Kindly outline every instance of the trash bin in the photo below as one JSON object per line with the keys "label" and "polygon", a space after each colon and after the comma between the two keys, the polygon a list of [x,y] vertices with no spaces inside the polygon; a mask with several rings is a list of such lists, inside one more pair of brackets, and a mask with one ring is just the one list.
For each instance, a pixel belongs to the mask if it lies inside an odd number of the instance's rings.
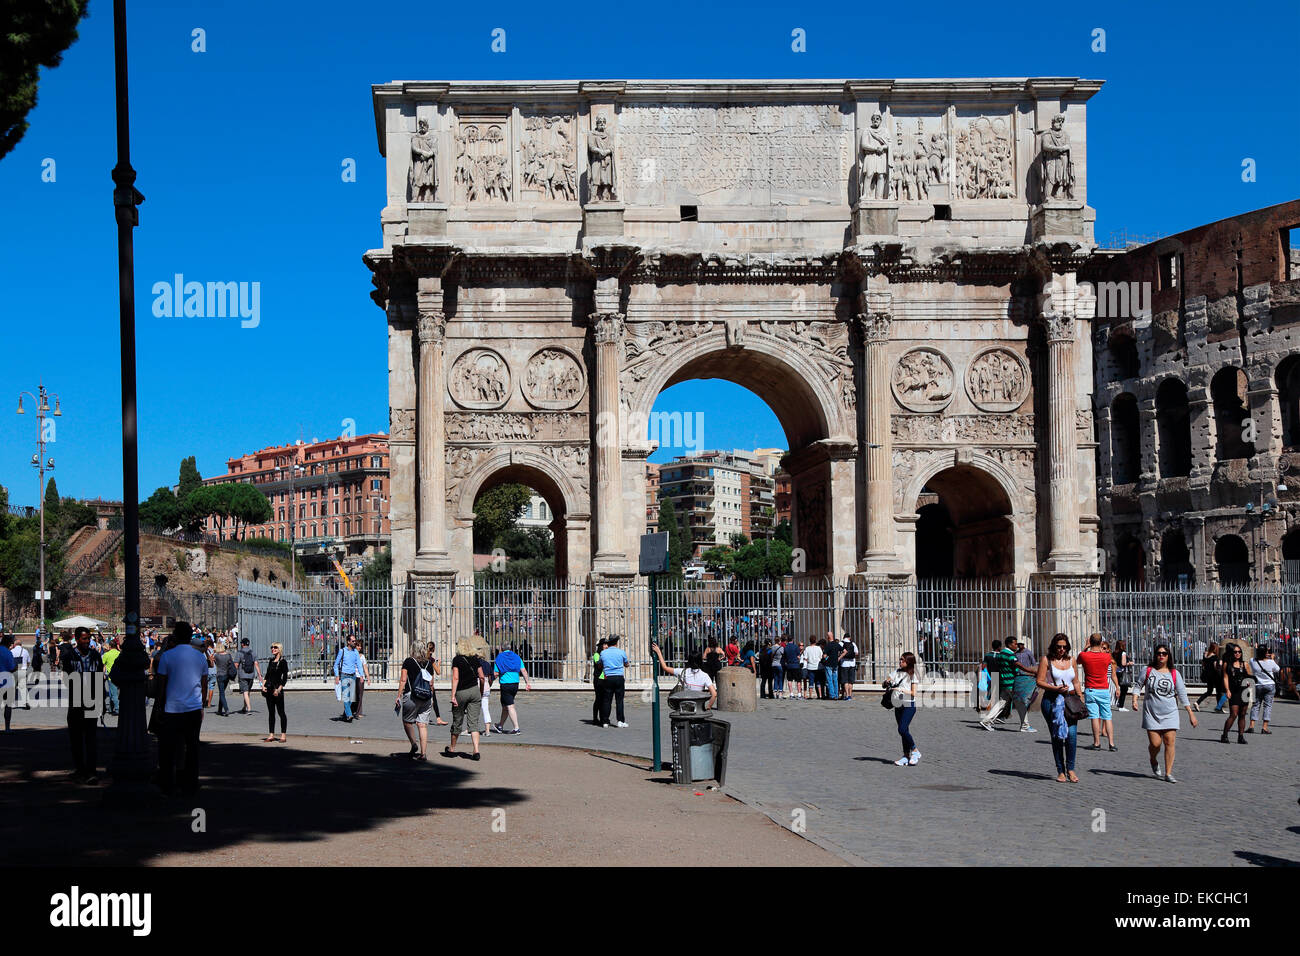
{"label": "trash bin", "polygon": [[673,778],[675,783],[685,784],[707,780],[716,780],[720,786],[725,783],[725,775],[730,726],[729,722],[710,715],[703,707],[711,695],[705,692],[678,688],[669,695],[671,743],[673,758]]}

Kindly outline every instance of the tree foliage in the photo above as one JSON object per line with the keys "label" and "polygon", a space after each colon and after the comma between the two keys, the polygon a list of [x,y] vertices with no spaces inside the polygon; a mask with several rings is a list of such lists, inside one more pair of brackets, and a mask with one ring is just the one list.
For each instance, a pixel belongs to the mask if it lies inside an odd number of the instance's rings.
{"label": "tree foliage", "polygon": [[499,485],[479,495],[474,504],[475,516],[473,530],[473,541],[475,553],[487,553],[495,546],[498,537],[514,526],[531,500],[532,492],[524,485],[511,483]]}
{"label": "tree foliage", "polygon": [[658,531],[669,533],[669,574],[680,574],[685,563],[690,559],[693,550],[688,530],[683,528],[677,517],[672,498],[662,498],[660,506],[658,524]]}
{"label": "tree foliage", "polygon": [[41,67],[52,68],[60,64],[63,53],[78,38],[78,26],[89,10],[87,0],[0,0],[0,137],[0,160],[12,151],[30,126],[26,117],[36,104]]}
{"label": "tree foliage", "polygon": [[148,499],[139,504],[139,520],[141,524],[163,531],[169,531],[180,526],[182,513],[181,504],[169,487],[162,486],[156,489]]}

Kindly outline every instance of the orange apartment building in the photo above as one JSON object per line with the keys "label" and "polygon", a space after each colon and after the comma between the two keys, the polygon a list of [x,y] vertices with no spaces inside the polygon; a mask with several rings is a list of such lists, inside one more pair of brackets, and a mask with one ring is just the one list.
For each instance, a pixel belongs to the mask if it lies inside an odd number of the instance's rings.
{"label": "orange apartment building", "polygon": [[[332,571],[331,558],[352,566],[371,557],[391,541],[389,518],[389,459],[388,436],[381,433],[272,447],[227,460],[227,474],[204,479],[204,485],[243,481],[252,483],[267,496],[273,510],[270,522],[245,529],[244,537],[264,537],[292,543],[306,570]],[[227,536],[233,529],[228,519],[210,518],[204,529],[212,535]]]}

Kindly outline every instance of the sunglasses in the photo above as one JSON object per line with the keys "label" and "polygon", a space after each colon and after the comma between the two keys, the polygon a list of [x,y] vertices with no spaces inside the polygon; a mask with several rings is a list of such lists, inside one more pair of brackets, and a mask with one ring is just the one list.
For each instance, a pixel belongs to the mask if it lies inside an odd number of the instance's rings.
{"label": "sunglasses", "polygon": [[1164,651],[1157,651],[1155,656],[1161,657],[1165,657],[1169,656],[1168,652]]}

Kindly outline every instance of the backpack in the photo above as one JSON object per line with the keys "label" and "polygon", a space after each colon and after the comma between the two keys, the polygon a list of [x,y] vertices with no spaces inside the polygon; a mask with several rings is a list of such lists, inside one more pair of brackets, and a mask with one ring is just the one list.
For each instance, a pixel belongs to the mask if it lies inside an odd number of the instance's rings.
{"label": "backpack", "polygon": [[432,696],[431,683],[431,676],[428,671],[416,662],[419,672],[417,677],[410,684],[410,695],[413,700],[422,701],[430,700]]}
{"label": "backpack", "polygon": [[242,652],[240,666],[243,672],[251,677],[255,672],[255,658],[251,649]]}
{"label": "backpack", "polygon": [[600,679],[603,677],[603,662],[598,652],[593,655],[593,680]]}

